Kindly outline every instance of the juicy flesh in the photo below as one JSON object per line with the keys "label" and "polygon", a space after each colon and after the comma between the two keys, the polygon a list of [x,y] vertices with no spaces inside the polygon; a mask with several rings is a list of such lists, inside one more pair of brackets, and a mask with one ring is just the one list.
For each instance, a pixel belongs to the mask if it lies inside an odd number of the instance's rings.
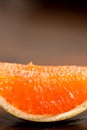
{"label": "juicy flesh", "polygon": [[24,112],[35,115],[44,115],[48,114],[50,115],[54,115],[66,112],[76,107],[81,104],[85,101],[87,100],[87,69],[86,67],[66,66],[60,66],[56,67],[48,66],[36,66],[31,64],[27,65],[10,64],[6,63],[0,63],[0,96],[4,97],[4,98],[8,103]]}

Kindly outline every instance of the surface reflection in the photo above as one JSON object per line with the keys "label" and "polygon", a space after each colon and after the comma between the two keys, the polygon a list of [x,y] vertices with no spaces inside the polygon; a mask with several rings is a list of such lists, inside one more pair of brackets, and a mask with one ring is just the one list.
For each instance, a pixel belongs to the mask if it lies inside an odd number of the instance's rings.
{"label": "surface reflection", "polygon": [[72,129],[77,130],[75,129],[81,130],[85,130],[87,127],[87,122],[86,124],[87,120],[87,116],[85,115],[87,115],[87,111],[86,111],[79,115],[75,117],[64,121],[54,122],[43,123],[37,122],[25,121],[17,118],[13,116],[1,109],[0,112],[0,130],[4,130],[7,129],[5,130],[12,129],[17,129],[21,130],[22,129],[26,130],[28,128],[32,130],[32,129],[51,130],[57,130],[55,129],[60,130],[74,130]]}

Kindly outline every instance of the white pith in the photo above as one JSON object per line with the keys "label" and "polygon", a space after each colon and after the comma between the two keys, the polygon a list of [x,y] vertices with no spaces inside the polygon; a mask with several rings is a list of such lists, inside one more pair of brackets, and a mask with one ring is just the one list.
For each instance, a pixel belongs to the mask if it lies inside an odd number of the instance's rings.
{"label": "white pith", "polygon": [[87,110],[87,101],[73,109],[67,112],[61,114],[55,115],[34,115],[26,113],[14,107],[5,101],[5,100],[1,95],[0,98],[0,106],[6,110],[6,111],[19,118],[31,121],[44,122],[50,122],[64,120],[75,116],[86,110]]}

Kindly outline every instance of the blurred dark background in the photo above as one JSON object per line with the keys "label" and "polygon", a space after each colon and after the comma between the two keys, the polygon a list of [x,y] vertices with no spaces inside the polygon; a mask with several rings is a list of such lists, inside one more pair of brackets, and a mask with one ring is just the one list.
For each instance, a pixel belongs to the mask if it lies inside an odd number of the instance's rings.
{"label": "blurred dark background", "polygon": [[87,65],[87,5],[85,0],[80,0],[82,1],[76,0],[32,0],[1,0],[0,3],[0,62],[13,62],[22,63],[26,64],[31,61],[35,64],[42,65],[74,65],[72,64],[81,65]]}

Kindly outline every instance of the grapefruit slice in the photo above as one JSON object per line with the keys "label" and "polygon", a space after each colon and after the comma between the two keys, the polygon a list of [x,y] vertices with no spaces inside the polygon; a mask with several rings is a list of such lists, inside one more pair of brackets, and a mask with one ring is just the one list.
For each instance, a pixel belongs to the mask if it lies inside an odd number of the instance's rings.
{"label": "grapefruit slice", "polygon": [[43,122],[47,122],[63,120],[70,118],[86,110],[87,108],[87,67],[83,66],[40,66],[34,65],[31,63],[27,65],[18,64],[12,63],[0,63],[0,106],[10,113],[19,118],[27,120]]}

